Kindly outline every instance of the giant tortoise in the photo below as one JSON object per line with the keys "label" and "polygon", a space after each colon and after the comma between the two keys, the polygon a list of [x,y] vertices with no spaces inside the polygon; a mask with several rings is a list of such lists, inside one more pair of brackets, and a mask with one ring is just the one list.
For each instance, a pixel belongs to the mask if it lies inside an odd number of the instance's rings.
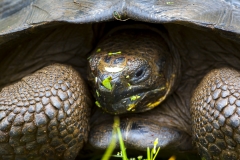
{"label": "giant tortoise", "polygon": [[94,150],[104,150],[108,145],[111,138],[113,115],[119,115],[121,120],[120,126],[127,149],[144,150],[158,137],[161,150],[172,153],[197,151],[204,159],[214,159],[235,160],[240,159],[240,67],[240,3],[236,0],[96,0],[1,0],[0,5],[0,136],[0,159],[75,159],[82,148],[94,148]]}

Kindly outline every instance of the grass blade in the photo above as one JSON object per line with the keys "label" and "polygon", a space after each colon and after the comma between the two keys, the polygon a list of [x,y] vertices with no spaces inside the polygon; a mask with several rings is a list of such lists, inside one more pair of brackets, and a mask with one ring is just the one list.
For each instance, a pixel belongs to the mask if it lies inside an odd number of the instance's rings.
{"label": "grass blade", "polygon": [[122,150],[122,159],[124,160],[128,160],[125,147],[122,136],[120,129],[119,124],[120,124],[120,122],[119,117],[115,116],[114,118],[114,122],[117,124],[118,124],[117,128],[116,126],[119,141],[121,152]]}
{"label": "grass blade", "polygon": [[160,151],[160,147],[158,147],[158,148],[155,155],[154,154],[153,160],[155,160],[156,156],[157,156],[159,151]]}
{"label": "grass blade", "polygon": [[[112,155],[113,152],[116,146],[116,137],[117,131],[115,126],[116,126],[115,122],[114,120],[112,135],[111,141],[103,156],[101,160],[109,160]],[[119,127],[119,124],[118,125]]]}
{"label": "grass blade", "polygon": [[147,147],[147,160],[151,160],[150,155],[150,149],[151,148]]}

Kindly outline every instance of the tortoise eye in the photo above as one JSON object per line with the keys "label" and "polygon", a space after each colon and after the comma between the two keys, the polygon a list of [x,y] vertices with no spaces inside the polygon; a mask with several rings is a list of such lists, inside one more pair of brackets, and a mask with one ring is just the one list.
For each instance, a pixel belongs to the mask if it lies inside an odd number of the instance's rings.
{"label": "tortoise eye", "polygon": [[131,77],[131,82],[132,84],[136,84],[143,81],[147,79],[149,75],[150,74],[149,69],[146,65],[144,65],[142,66],[136,70],[135,74],[134,72],[132,79]]}
{"label": "tortoise eye", "polygon": [[135,76],[137,77],[141,77],[142,76],[144,72],[144,68],[142,67],[136,72]]}

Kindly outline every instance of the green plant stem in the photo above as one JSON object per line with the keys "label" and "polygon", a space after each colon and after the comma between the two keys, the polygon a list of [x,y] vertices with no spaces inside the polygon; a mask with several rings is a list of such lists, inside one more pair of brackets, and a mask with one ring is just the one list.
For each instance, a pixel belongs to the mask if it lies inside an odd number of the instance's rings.
{"label": "green plant stem", "polygon": [[114,121],[112,135],[111,141],[101,160],[109,160],[116,146],[116,135],[117,133],[115,125],[116,125]]}
{"label": "green plant stem", "polygon": [[152,160],[153,158],[153,152],[154,152],[152,148],[150,158]]}
{"label": "green plant stem", "polygon": [[156,156],[157,156],[160,149],[160,148],[159,146],[153,158],[153,160],[155,160]]}
{"label": "green plant stem", "polygon": [[124,144],[122,136],[119,125],[120,123],[119,117],[115,116],[114,119],[114,121],[118,121],[118,126],[116,128],[118,136],[120,147],[120,148],[122,152],[122,159],[124,160],[128,160],[125,147]]}
{"label": "green plant stem", "polygon": [[151,160],[150,157],[150,150],[148,146],[147,148],[147,160]]}

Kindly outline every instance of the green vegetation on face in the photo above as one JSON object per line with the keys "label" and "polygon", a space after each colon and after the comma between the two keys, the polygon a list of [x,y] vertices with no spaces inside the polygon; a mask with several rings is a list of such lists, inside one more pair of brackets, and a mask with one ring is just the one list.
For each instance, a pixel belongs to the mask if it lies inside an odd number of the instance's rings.
{"label": "green vegetation on face", "polygon": [[109,52],[108,54],[109,56],[114,55],[121,54],[121,51],[117,51],[119,52]]}
{"label": "green vegetation on face", "polygon": [[167,6],[168,5],[174,4],[174,2],[166,2]]}
{"label": "green vegetation on face", "polygon": [[99,95],[101,94],[97,91],[99,90],[96,90],[97,97],[101,96]]}
{"label": "green vegetation on face", "polygon": [[101,48],[99,48],[95,51],[98,53],[101,52]]}
{"label": "green vegetation on face", "polygon": [[130,99],[132,101],[134,101],[140,98],[141,97],[137,95],[135,96],[131,96]]}
{"label": "green vegetation on face", "polygon": [[112,77],[110,76],[108,77],[102,81],[103,86],[108,89],[111,90],[112,90],[112,87],[110,81],[111,83]]}
{"label": "green vegetation on face", "polygon": [[129,83],[127,83],[130,90],[132,87],[130,83]]}
{"label": "green vegetation on face", "polygon": [[95,103],[100,109],[101,107],[101,106],[99,102],[97,101],[95,101]]}

